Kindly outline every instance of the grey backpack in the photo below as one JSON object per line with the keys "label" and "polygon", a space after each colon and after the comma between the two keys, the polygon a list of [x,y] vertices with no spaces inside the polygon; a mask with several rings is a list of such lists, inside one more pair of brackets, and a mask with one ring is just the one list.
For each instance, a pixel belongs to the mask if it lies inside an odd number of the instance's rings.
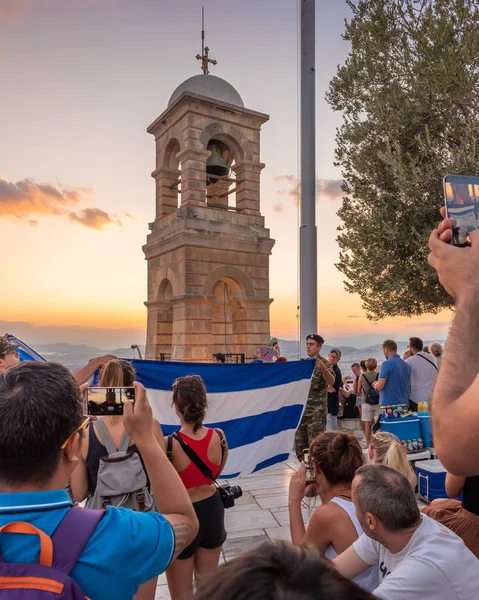
{"label": "grey backpack", "polygon": [[131,439],[125,431],[122,438],[119,449],[117,449],[104,422],[100,419],[93,425],[99,433],[108,452],[108,456],[100,458],[97,479],[97,485],[93,495],[86,501],[86,507],[90,509],[103,509],[110,505],[143,512],[155,510],[154,500],[147,487],[147,477],[139,456],[136,452],[127,452]]}

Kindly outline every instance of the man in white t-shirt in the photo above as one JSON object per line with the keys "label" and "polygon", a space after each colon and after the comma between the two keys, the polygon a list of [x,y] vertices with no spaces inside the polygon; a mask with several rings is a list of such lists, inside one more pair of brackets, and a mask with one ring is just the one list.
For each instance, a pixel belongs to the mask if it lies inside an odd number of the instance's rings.
{"label": "man in white t-shirt", "polygon": [[410,337],[409,342],[408,349],[412,355],[406,361],[411,368],[410,404],[410,408],[416,412],[419,400],[426,400],[430,401],[436,380],[438,371],[436,358],[432,355],[423,351],[423,342],[420,338],[414,337]]}
{"label": "man in white t-shirt", "polygon": [[420,513],[412,487],[404,475],[397,470],[384,466],[367,465],[358,469],[352,488],[352,498],[364,533],[353,545],[334,560],[334,564],[344,576],[352,579],[377,563],[379,570],[379,587],[372,593],[382,600],[476,600],[479,595],[479,561],[466,547],[460,538],[444,526]]}

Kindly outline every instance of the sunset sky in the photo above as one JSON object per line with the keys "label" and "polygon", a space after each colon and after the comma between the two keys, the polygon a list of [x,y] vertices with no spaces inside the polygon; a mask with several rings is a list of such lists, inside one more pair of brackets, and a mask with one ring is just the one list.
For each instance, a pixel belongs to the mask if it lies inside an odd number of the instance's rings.
{"label": "sunset sky", "polygon": [[[85,343],[105,348],[143,342],[146,319],[146,264],[142,250],[155,209],[153,170],[155,161],[153,138],[145,129],[166,107],[170,95],[182,81],[200,72],[195,56],[200,51],[201,3],[190,0],[0,0],[0,113],[2,126],[0,140],[0,217],[3,260],[0,328],[34,343],[60,342]],[[210,56],[219,61],[212,73],[229,81],[240,93],[247,107],[271,115],[262,132],[262,211],[276,243],[271,260],[272,333],[285,339],[297,339],[297,240],[298,212],[294,196],[298,170],[297,122],[298,118],[298,49],[297,4],[296,0],[204,0]],[[340,38],[349,9],[343,0],[317,0],[317,165],[321,191],[318,198],[319,272],[319,331],[330,341],[361,336],[358,344],[373,341],[369,336],[445,338],[449,317],[447,313],[415,319],[393,319],[373,324],[366,320],[360,298],[345,293],[341,274],[333,267],[338,255],[337,237],[340,171],[333,166],[335,128],[341,123],[341,115],[332,113],[323,98],[329,81],[348,53],[348,44]]]}

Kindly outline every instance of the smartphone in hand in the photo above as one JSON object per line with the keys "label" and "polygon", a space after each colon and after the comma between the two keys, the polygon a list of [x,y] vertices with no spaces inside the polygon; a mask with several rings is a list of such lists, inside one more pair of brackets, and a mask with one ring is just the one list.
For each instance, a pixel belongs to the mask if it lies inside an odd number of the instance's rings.
{"label": "smartphone in hand", "polygon": [[305,465],[306,471],[306,482],[307,484],[316,483],[316,476],[314,471],[314,467],[311,465],[309,455],[309,449],[308,451],[307,449],[303,451],[303,461]]}
{"label": "smartphone in hand", "polygon": [[462,176],[454,175],[448,175],[443,178],[446,212],[446,216],[453,221],[451,244],[462,247],[470,245],[470,233],[479,228],[479,177]]}
{"label": "smartphone in hand", "polygon": [[115,388],[99,387],[89,387],[85,390],[83,398],[87,414],[94,416],[106,416],[110,415],[114,416],[123,415],[123,406],[125,399],[134,403],[136,398],[136,387],[119,387]]}

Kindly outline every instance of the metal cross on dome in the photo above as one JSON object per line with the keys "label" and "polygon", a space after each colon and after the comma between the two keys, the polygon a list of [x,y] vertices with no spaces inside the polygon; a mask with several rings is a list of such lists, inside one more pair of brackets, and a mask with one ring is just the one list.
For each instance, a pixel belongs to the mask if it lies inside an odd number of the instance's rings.
{"label": "metal cross on dome", "polygon": [[202,9],[202,54],[197,54],[196,59],[202,61],[201,69],[205,75],[209,74],[209,64],[216,65],[217,61],[209,58],[209,48],[204,46],[205,39],[204,22],[204,6]]}

